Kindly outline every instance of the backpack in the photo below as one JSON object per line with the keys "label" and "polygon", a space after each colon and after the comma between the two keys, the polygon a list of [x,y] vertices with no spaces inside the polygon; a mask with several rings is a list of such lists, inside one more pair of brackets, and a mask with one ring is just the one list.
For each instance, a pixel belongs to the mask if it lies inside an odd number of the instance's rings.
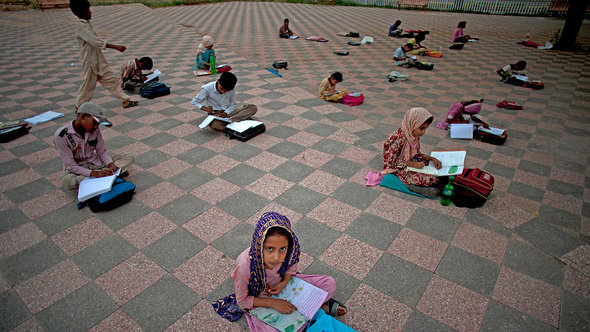
{"label": "backpack", "polygon": [[162,96],[170,94],[170,88],[166,86],[166,84],[162,82],[153,82],[148,84],[141,88],[140,92],[140,96],[146,98],[151,99]]}
{"label": "backpack", "polygon": [[505,143],[507,139],[507,135],[506,131],[500,135],[496,135],[486,132],[479,130],[479,126],[478,128],[474,129],[473,136],[473,138],[480,141],[497,145],[501,145]]}
{"label": "backpack", "polygon": [[490,196],[494,186],[494,177],[490,174],[478,168],[471,169],[465,168],[461,174],[456,176],[453,184],[454,186],[454,193],[450,200],[457,206],[472,208],[483,206]]}
{"label": "backpack", "polygon": [[21,124],[19,120],[16,125],[2,127],[0,130],[0,143],[3,143],[11,141],[28,133],[31,128],[28,124],[24,123]]}
{"label": "backpack", "polygon": [[288,62],[283,60],[275,60],[272,66],[276,69],[280,69],[285,68],[283,69],[288,69],[287,66],[288,66]]}
{"label": "backpack", "polygon": [[362,44],[358,42],[349,42],[346,44],[353,46],[359,46]]}
{"label": "backpack", "polygon": [[108,211],[127,203],[131,200],[135,192],[135,185],[122,179],[117,177],[110,191],[91,198],[83,202],[89,207],[92,212]]}
{"label": "backpack", "polygon": [[356,32],[348,32],[350,33],[346,34],[346,37],[353,37],[357,38],[360,37],[360,33]]}
{"label": "backpack", "polygon": [[362,94],[349,92],[350,93],[347,93],[343,96],[342,103],[351,106],[356,106],[362,104],[364,100],[364,96]]}
{"label": "backpack", "polygon": [[[260,122],[258,124],[247,129],[241,132],[235,130],[231,128],[231,124],[227,126],[224,131],[225,135],[230,139],[237,139],[241,141],[246,141],[262,133],[266,130],[264,123]],[[244,120],[247,121],[249,120]]]}
{"label": "backpack", "polygon": [[511,101],[504,100],[495,105],[498,107],[512,110],[522,110],[523,108],[521,105],[515,102]]}
{"label": "backpack", "polygon": [[451,49],[455,50],[459,50],[463,49],[464,45],[463,43],[456,43],[452,45],[448,48]]}
{"label": "backpack", "polygon": [[530,81],[524,84],[525,87],[537,90],[541,90],[544,89],[544,83],[540,81]]}
{"label": "backpack", "polygon": [[432,70],[434,66],[434,64],[421,61],[420,62],[419,60],[414,62],[414,65],[417,69],[422,70]]}
{"label": "backpack", "polygon": [[349,55],[349,52],[347,51],[338,51],[336,52],[333,53],[337,55],[344,56]]}
{"label": "backpack", "polygon": [[226,71],[231,71],[232,67],[228,65],[224,65],[222,66],[217,68],[217,72],[219,73],[228,72]]}
{"label": "backpack", "polygon": [[408,75],[397,71],[392,71],[387,77],[389,80],[389,82],[394,82],[398,80],[401,81],[407,80],[408,79]]}

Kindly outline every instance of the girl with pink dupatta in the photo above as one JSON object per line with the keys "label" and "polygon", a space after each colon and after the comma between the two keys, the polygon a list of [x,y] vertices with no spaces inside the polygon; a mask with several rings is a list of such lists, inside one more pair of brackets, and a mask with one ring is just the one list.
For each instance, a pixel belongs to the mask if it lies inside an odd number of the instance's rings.
{"label": "girl with pink dupatta", "polygon": [[384,170],[380,172],[381,175],[390,174],[395,174],[412,191],[420,194],[426,197],[436,197],[439,193],[439,189],[434,187],[438,182],[438,178],[432,175],[408,171],[406,167],[411,167],[419,169],[427,165],[431,161],[438,170],[441,166],[441,162],[437,159],[420,152],[420,144],[419,140],[433,121],[433,115],[423,108],[411,108],[405,115],[402,121],[402,126],[397,130],[385,141],[383,154],[384,158]]}

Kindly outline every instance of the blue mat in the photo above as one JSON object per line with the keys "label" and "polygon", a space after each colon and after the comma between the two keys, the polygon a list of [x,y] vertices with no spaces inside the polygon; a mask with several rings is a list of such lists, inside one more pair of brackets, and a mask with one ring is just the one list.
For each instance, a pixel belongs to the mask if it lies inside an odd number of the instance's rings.
{"label": "blue mat", "polygon": [[[417,196],[425,198],[428,198],[424,196],[409,190],[408,186],[403,183],[396,175],[392,174],[386,174],[380,183],[380,185],[391,189]],[[430,199],[435,199],[433,198],[429,198]]]}
{"label": "blue mat", "polygon": [[274,74],[279,77],[281,77],[283,76],[276,71],[277,70],[271,69],[270,68],[266,70],[268,70],[268,71]]}

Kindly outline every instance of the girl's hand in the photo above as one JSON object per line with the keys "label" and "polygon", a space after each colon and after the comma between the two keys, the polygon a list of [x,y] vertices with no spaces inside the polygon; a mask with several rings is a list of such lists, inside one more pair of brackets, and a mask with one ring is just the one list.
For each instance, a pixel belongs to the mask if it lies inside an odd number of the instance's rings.
{"label": "girl's hand", "polygon": [[437,159],[433,157],[429,157],[431,158],[428,160],[432,161],[436,169],[440,169],[442,166],[441,162]]}
{"label": "girl's hand", "polygon": [[288,283],[285,281],[280,281],[275,287],[268,289],[267,290],[268,293],[274,295],[278,295],[286,285]]}
{"label": "girl's hand", "polygon": [[422,162],[413,161],[410,161],[406,162],[406,164],[407,167],[412,167],[418,169],[420,169],[424,167],[426,165]]}
{"label": "girl's hand", "polygon": [[387,174],[390,174],[394,172],[394,169],[385,169],[381,171],[380,170],[380,174],[383,176]]}
{"label": "girl's hand", "polygon": [[286,314],[288,314],[297,309],[294,305],[289,302],[285,300],[279,299],[273,299],[271,306],[273,308],[281,313]]}

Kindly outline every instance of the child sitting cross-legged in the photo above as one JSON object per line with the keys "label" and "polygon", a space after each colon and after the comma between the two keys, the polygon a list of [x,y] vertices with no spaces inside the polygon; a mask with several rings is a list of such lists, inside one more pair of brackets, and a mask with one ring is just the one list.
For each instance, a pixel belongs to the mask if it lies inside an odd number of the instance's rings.
{"label": "child sitting cross-legged", "polygon": [[343,78],[342,74],[339,72],[334,72],[330,77],[326,78],[321,82],[319,90],[319,94],[321,99],[326,101],[335,102],[341,102],[344,96],[347,92],[347,90],[343,89],[336,90],[336,84],[342,82]]}
{"label": "child sitting cross-legged", "polygon": [[125,90],[129,91],[135,94],[139,94],[141,89],[144,85],[146,79],[146,75],[142,74],[144,70],[151,70],[153,67],[153,60],[149,57],[143,57],[139,59],[132,59],[127,61],[121,68],[121,73],[120,77],[121,81],[121,87]]}
{"label": "child sitting cross-legged", "polygon": [[212,55],[215,59],[215,51],[213,48],[215,42],[212,36],[204,35],[201,42],[198,46],[196,56],[196,69],[209,70],[210,68],[210,59]]}
{"label": "child sitting cross-legged", "polygon": [[[346,307],[331,298],[336,288],[335,280],[331,276],[297,274],[297,265],[301,254],[298,240],[291,228],[291,224],[287,217],[275,212],[268,212],[263,214],[257,223],[250,246],[239,255],[236,261],[236,267],[230,276],[234,279],[235,294],[217,302],[222,304],[214,306],[217,312],[224,317],[234,321],[240,318],[242,313],[236,313],[236,304],[245,311],[245,317],[252,332],[277,330],[249,314],[248,311],[257,307],[271,307],[283,314],[287,314],[298,309],[287,300],[270,297],[279,294],[293,276],[313,285],[327,292],[322,309],[332,316],[341,316],[347,313]],[[304,325],[301,330],[305,329]]]}
{"label": "child sitting cross-legged", "polygon": [[441,169],[441,164],[439,160],[425,154],[421,153],[419,140],[433,121],[433,116],[425,108],[417,108],[409,109],[403,118],[401,128],[392,133],[390,137],[385,141],[383,154],[384,160],[383,170],[380,175],[391,174],[398,176],[401,181],[408,186],[409,190],[430,198],[438,195],[440,191],[436,186],[438,182],[438,178],[434,175],[412,172],[406,168],[411,167],[419,169],[427,165],[431,160],[437,169]]}

